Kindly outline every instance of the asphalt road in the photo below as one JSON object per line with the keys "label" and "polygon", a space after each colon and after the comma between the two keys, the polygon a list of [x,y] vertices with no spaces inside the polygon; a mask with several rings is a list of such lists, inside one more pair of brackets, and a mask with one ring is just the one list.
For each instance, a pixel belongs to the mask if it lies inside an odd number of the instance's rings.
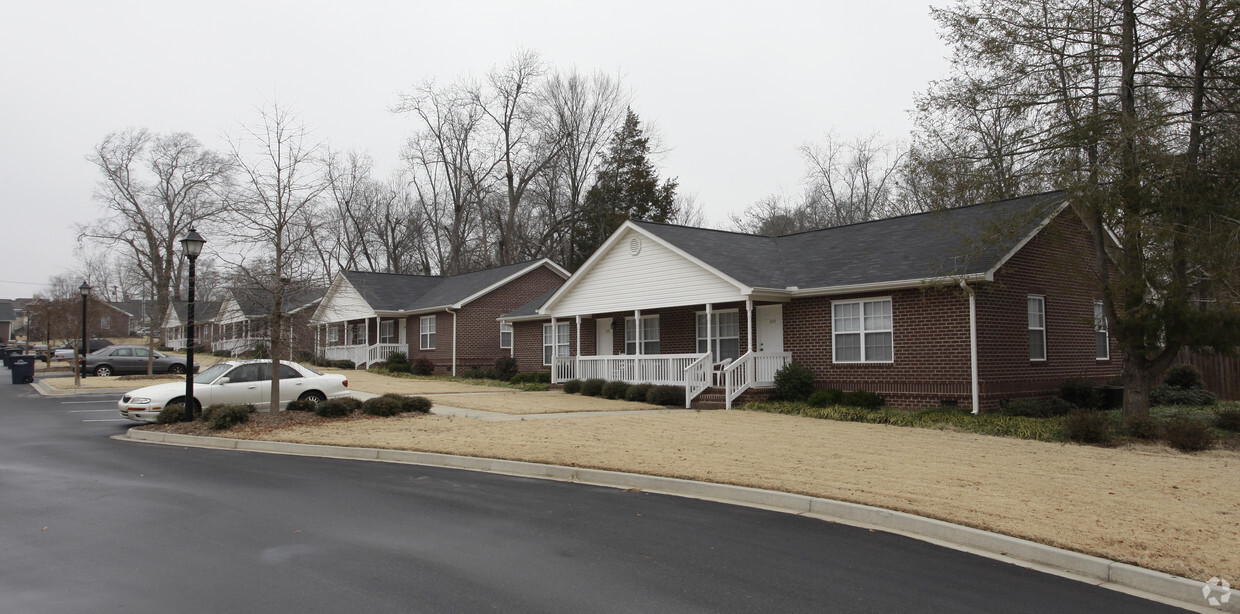
{"label": "asphalt road", "polygon": [[133,443],[108,439],[133,425],[114,414],[115,396],[41,398],[28,386],[10,386],[8,372],[0,367],[0,612],[573,612],[1166,612],[1178,610],[1131,596],[892,535],[780,513],[638,492],[400,464],[297,457]]}

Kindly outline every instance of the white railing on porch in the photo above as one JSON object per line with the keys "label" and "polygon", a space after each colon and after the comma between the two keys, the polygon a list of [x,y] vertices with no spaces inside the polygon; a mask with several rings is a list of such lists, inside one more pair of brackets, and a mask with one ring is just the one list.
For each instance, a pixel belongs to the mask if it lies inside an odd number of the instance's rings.
{"label": "white railing on porch", "polygon": [[325,359],[332,360],[345,360],[353,362],[356,366],[360,366],[364,364],[368,355],[368,346],[364,345],[341,345],[337,346],[328,346],[323,348],[323,354]]}
{"label": "white railing on porch", "polygon": [[712,385],[713,366],[710,353],[702,353],[698,359],[688,365],[684,370],[685,392],[685,403],[686,409],[690,408],[693,400],[700,394]]}
{"label": "white railing on porch", "polygon": [[732,401],[754,386],[769,386],[774,384],[775,373],[791,361],[791,352],[747,352],[722,370],[721,377],[725,391],[725,408],[730,409]]}
{"label": "white railing on porch", "polygon": [[216,339],[211,342],[212,349],[216,351],[228,351],[234,356],[253,349],[259,343],[269,344],[269,340],[265,337],[241,337],[230,339]]}
{"label": "white railing on porch", "polygon": [[368,359],[367,364],[368,366],[377,362],[386,362],[389,356],[393,352],[402,352],[408,354],[408,344],[392,343],[379,343],[370,346],[368,349]]}
{"label": "white railing on porch", "polygon": [[594,378],[631,383],[646,383],[660,385],[681,385],[685,383],[685,369],[701,358],[702,354],[664,354],[660,355],[575,356],[558,356],[553,358],[552,371],[552,383],[562,383],[571,379],[589,379]]}

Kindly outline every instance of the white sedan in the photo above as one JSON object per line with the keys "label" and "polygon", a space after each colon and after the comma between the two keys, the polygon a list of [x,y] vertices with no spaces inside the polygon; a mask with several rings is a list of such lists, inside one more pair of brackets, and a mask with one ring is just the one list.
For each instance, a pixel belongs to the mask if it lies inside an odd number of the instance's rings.
{"label": "white sedan", "polygon": [[[252,404],[260,410],[268,407],[271,393],[271,360],[223,361],[203,370],[194,377],[194,396],[199,409],[220,404]],[[296,399],[318,402],[328,399],[350,396],[347,378],[338,374],[323,374],[301,364],[292,362],[280,362],[280,410]],[[137,421],[153,422],[161,410],[169,404],[185,402],[185,382],[178,382],[149,386],[126,393],[117,404],[121,416]]]}

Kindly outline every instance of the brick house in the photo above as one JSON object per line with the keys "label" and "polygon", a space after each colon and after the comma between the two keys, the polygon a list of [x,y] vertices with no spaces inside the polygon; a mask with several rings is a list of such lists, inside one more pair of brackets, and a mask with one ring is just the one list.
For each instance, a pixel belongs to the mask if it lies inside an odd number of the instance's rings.
{"label": "brick house", "polygon": [[13,336],[14,325],[18,320],[13,302],[8,300],[0,300],[0,343],[6,343],[13,340]]}
{"label": "brick house", "polygon": [[[210,325],[212,351],[228,351],[234,356],[253,351],[263,346],[270,347],[269,321],[274,310],[274,296],[271,291],[255,287],[228,289]],[[293,360],[304,355],[310,355],[314,349],[314,332],[310,323],[311,317],[323,298],[325,292],[314,289],[291,290],[282,298],[284,336],[290,353],[279,358]],[[198,318],[196,302],[196,326]]]}
{"label": "brick house", "polygon": [[813,370],[817,386],[877,392],[889,406],[911,408],[948,404],[988,411],[1009,398],[1052,396],[1066,377],[1088,377],[1100,382],[1120,375],[1121,361],[1102,314],[1091,236],[1062,191],[776,237],[640,222],[625,222],[560,289],[502,316],[514,328],[514,355],[522,370],[550,369],[554,382],[586,377],[684,385],[689,403],[704,393],[726,407],[747,390],[772,386],[775,372],[794,358]]}
{"label": "brick house", "polygon": [[452,276],[426,276],[346,271],[336,276],[313,317],[318,329],[318,354],[331,360],[351,360],[360,368],[384,361],[392,351],[405,352],[410,359],[424,357],[435,363],[437,372],[455,374],[459,368],[490,367],[498,357],[508,354],[511,343],[510,329],[497,321],[499,316],[561,285],[570,274],[547,258]]}

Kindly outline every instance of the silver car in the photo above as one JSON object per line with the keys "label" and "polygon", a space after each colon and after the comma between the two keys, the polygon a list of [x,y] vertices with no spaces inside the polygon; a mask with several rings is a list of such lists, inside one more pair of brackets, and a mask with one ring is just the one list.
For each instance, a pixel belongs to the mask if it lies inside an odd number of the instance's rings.
{"label": "silver car", "polygon": [[[131,345],[112,345],[86,355],[79,363],[82,374],[104,377],[114,375],[147,374],[148,360],[152,363],[152,372],[158,374],[184,374],[187,369],[185,357],[171,356],[155,351],[151,360],[151,350],[145,346]],[[194,373],[199,369],[196,361],[193,366]]]}

